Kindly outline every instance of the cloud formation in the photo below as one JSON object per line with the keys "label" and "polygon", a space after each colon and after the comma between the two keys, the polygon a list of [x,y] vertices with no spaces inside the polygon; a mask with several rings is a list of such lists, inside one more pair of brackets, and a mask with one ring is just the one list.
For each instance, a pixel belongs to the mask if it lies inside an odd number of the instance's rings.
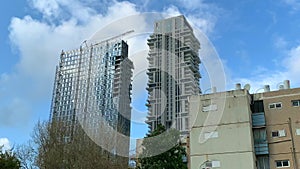
{"label": "cloud formation", "polygon": [[[86,6],[80,1],[72,2],[65,0],[40,1],[32,0],[31,3],[34,8],[41,12],[43,19],[35,19],[28,15],[22,18],[15,17],[11,19],[11,23],[9,27],[10,32],[9,37],[11,43],[18,53],[20,58],[16,64],[14,71],[1,74],[0,79],[0,117],[8,117],[6,118],[1,118],[1,126],[14,126],[20,123],[24,125],[28,124],[32,116],[49,117],[49,110],[44,110],[44,115],[38,113],[37,107],[44,107],[50,108],[51,95],[52,91],[55,69],[59,59],[59,55],[62,49],[67,50],[78,48],[83,41],[91,36],[99,29],[111,22],[120,18],[135,14],[137,14],[134,4],[127,2],[119,2],[109,7],[107,15],[101,14],[97,14],[93,9]],[[64,9],[64,12],[70,13],[72,17],[65,19],[59,12]],[[50,22],[50,18],[55,19],[60,22]],[[78,10],[86,14],[78,16]],[[14,114],[14,120],[7,118]],[[62,8],[67,5],[71,6],[68,8]],[[80,21],[85,20],[85,23]],[[29,117],[24,119],[23,117]]]}
{"label": "cloud formation", "polygon": [[[233,84],[234,83],[240,83],[244,84],[249,83],[252,87],[251,92],[262,92],[262,88],[266,85],[270,85],[272,91],[273,90],[278,90],[279,85],[285,80],[290,80],[291,82],[291,87],[293,87],[300,86],[300,81],[299,77],[300,71],[299,67],[300,59],[300,45],[287,49],[286,55],[287,53],[287,57],[281,59],[279,63],[282,68],[282,70],[273,70],[267,69],[263,67],[257,67],[259,71],[252,75],[247,78],[236,78],[232,79]],[[279,44],[274,44],[277,45]]]}
{"label": "cloud formation", "polygon": [[[142,13],[134,3],[125,1],[121,2],[104,0],[100,2],[93,0],[84,1],[80,0],[75,1],[71,0],[29,0],[30,6],[43,17],[39,19],[28,15],[21,18],[15,17],[11,19],[11,23],[9,27],[9,38],[14,48],[18,53],[20,58],[16,64],[14,71],[5,73],[0,76],[0,109],[0,117],[5,117],[9,113],[16,117],[13,121],[8,118],[0,118],[6,121],[1,122],[1,126],[14,126],[18,124],[26,125],[34,117],[48,117],[49,110],[45,110],[45,107],[50,108],[50,103],[54,77],[55,67],[57,64],[61,50],[68,50],[78,48],[83,41],[92,37],[99,30],[105,30],[108,25],[117,23],[119,20],[128,16],[139,15]],[[148,36],[139,36],[134,38],[129,39],[128,42],[135,44],[130,48],[131,58],[135,65],[134,76],[143,70],[147,65],[146,55],[148,48],[145,42]],[[125,30],[130,29],[130,25],[140,25],[134,29],[142,29],[138,31],[148,32],[153,30],[153,24],[148,21],[144,20],[140,18],[132,20],[128,20],[120,26],[115,24],[113,29],[108,30],[98,39],[110,37],[117,33],[121,33]],[[196,13],[193,15],[191,12],[187,17],[191,22],[195,22],[197,26],[205,32],[211,32],[213,28],[215,20],[210,21],[208,17],[204,18]],[[165,6],[164,11],[157,11],[163,16],[173,16],[181,14],[180,10],[174,5]],[[142,76],[142,84],[136,83],[133,93],[138,93],[145,92],[146,83],[143,82],[147,79],[145,72]],[[136,121],[144,120],[144,114],[136,116]],[[43,112],[37,112],[41,110],[36,108],[44,107]],[[190,8],[188,2],[186,8]]]}

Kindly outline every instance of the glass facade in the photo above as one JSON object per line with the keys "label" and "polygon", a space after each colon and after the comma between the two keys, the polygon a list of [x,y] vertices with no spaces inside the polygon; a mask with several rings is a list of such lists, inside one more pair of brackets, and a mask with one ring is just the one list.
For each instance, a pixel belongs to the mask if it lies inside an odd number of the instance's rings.
{"label": "glass facade", "polygon": [[[118,153],[118,151],[122,151],[122,154],[129,151],[129,143],[130,129],[131,109],[130,105],[131,99],[131,83],[133,64],[128,58],[128,45],[123,41],[118,41],[114,42],[106,42],[84,47],[74,50],[61,53],[59,65],[56,70],[55,84],[54,85],[53,99],[50,120],[62,122],[69,129],[65,138],[70,139],[76,128],[80,125],[88,135],[99,144],[103,144],[104,135],[113,145],[108,146],[109,151],[113,153]],[[119,135],[122,135],[122,142],[124,145],[120,146],[123,150],[118,150]]]}

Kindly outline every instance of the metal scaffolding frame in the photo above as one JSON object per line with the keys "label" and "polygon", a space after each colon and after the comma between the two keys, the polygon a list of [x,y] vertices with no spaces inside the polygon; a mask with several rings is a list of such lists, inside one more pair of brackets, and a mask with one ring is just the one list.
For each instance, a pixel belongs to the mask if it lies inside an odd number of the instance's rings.
{"label": "metal scaffolding frame", "polygon": [[[64,123],[69,129],[69,134],[65,135],[65,140],[72,140],[72,135],[76,132],[76,128],[80,125],[90,137],[101,144],[107,140],[102,140],[105,135],[110,142],[107,149],[114,154],[122,150],[122,154],[129,152],[130,121],[131,115],[131,109],[130,105],[131,99],[131,83],[133,64],[128,58],[128,44],[122,40],[116,39],[133,31],[129,31],[117,36],[95,44],[87,45],[85,40],[85,46],[81,45],[79,49],[72,50],[66,52],[62,51],[59,64],[56,69],[55,80],[53,91],[50,119],[52,121],[56,120]],[[122,137],[124,145],[118,146],[119,139],[116,134],[112,134],[111,129],[127,137]],[[115,139],[114,143],[111,139]]]}

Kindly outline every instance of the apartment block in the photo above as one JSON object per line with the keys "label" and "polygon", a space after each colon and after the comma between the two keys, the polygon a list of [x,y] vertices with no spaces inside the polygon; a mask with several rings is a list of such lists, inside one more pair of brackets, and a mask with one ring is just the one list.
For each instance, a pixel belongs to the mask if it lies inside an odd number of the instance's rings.
{"label": "apartment block", "polygon": [[190,136],[190,144],[189,157],[190,155],[189,166],[192,169],[212,168],[233,169],[255,169],[255,156],[250,105],[251,101],[250,96],[246,90],[235,90],[232,91],[195,96],[191,96],[189,101],[190,105],[190,112],[191,118],[195,121],[191,121],[192,125]]}
{"label": "apartment block", "polygon": [[284,168],[299,169],[300,159],[300,88],[290,89],[289,81],[283,81],[284,85],[280,85],[278,90],[270,92],[270,88],[267,84],[264,88],[264,92],[260,93],[250,94],[247,89],[241,89],[239,84],[235,90],[223,92],[194,96],[190,97],[189,105],[190,109],[191,119],[196,119],[192,124],[192,128],[190,134],[190,169],[206,168],[257,169],[273,169]]}
{"label": "apartment block", "polygon": [[262,134],[260,130],[260,134],[254,135],[254,140],[260,140],[265,137],[267,141],[268,149],[268,155],[266,151],[264,156],[265,161],[258,160],[259,163],[258,168],[261,169],[264,163],[268,162],[271,169],[279,168],[283,168],[298,169],[300,162],[300,104],[299,106],[300,98],[300,88],[290,89],[289,81],[285,81],[283,86],[280,86],[280,90],[274,91],[270,91],[268,86],[265,87],[265,93],[254,94],[252,95],[254,104],[259,105],[259,110],[263,106],[266,122],[265,129],[266,133]]}

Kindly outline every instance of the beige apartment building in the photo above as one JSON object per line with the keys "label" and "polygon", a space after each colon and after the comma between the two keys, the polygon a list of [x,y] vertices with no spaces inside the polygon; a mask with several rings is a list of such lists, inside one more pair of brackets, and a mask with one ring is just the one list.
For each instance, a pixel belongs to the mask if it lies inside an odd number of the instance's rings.
{"label": "beige apartment building", "polygon": [[189,100],[189,107],[191,118],[191,127],[189,147],[189,168],[194,169],[218,168],[219,169],[276,169],[280,168],[293,169],[299,169],[300,159],[300,88],[289,89],[289,81],[285,81],[284,85],[280,85],[280,89],[275,91],[270,91],[270,87],[266,85],[263,93],[249,94],[248,89],[241,89],[239,84],[235,90],[195,96],[191,96]]}
{"label": "beige apartment building", "polygon": [[300,159],[300,88],[289,89],[289,85],[284,89],[270,92],[266,92],[261,94],[256,94],[253,96],[255,100],[262,100],[265,112],[266,120],[266,125],[267,137],[269,149],[269,161],[271,169],[282,168],[299,169]]}

